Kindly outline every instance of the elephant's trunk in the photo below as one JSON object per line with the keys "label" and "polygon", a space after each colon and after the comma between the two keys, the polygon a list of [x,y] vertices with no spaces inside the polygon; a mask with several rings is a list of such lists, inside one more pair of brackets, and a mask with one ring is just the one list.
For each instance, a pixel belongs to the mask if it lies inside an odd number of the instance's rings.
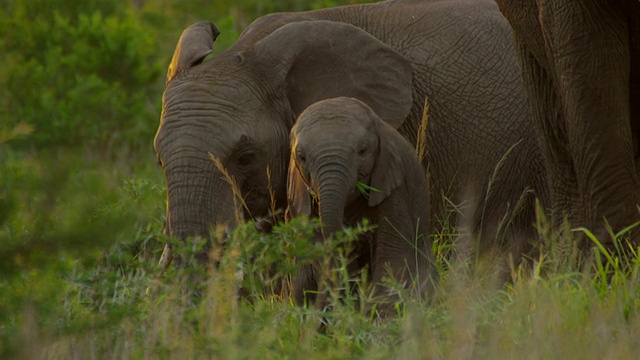
{"label": "elephant's trunk", "polygon": [[[170,236],[177,237],[185,240],[190,237],[201,237],[209,242],[212,231],[217,231],[216,226],[225,226],[229,228],[235,227],[243,210],[234,211],[234,196],[230,186],[215,168],[210,159],[192,159],[177,159],[166,164],[168,194],[167,213],[167,231]],[[207,260],[208,245],[195,257],[203,263]]]}
{"label": "elephant's trunk", "polygon": [[317,181],[319,189],[319,209],[322,226],[323,236],[326,238],[337,232],[342,230],[344,214],[347,199],[355,185],[355,181],[345,166],[332,164],[324,167],[318,174]]}

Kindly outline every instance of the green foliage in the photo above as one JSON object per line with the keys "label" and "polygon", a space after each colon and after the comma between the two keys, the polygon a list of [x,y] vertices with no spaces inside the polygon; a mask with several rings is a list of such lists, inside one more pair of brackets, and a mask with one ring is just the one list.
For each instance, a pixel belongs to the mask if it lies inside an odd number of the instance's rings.
{"label": "green foliage", "polygon": [[[163,70],[157,58],[153,36],[135,14],[125,9],[115,12],[115,2],[76,2],[51,11],[51,2],[40,4],[19,1],[2,17],[2,31],[4,35],[0,47],[7,61],[0,73],[0,78],[6,85],[1,88],[4,110],[0,122],[9,129],[22,124],[32,126],[35,130],[27,138],[28,142],[39,147],[82,145],[122,145],[126,142],[133,143],[148,142],[157,118],[157,106],[148,106],[153,97],[157,104],[160,94],[156,84]],[[5,36],[9,34],[20,34],[20,36]]]}
{"label": "green foliage", "polygon": [[[69,355],[126,358],[157,357],[195,358],[200,357],[251,358],[258,354],[262,357],[383,358],[513,358],[525,353],[541,359],[564,354],[580,358],[601,357],[611,354],[625,358],[637,353],[636,329],[640,324],[639,263],[636,256],[615,268],[612,281],[603,290],[598,266],[592,274],[579,271],[578,264],[561,272],[552,271],[548,263],[562,260],[563,253],[548,253],[552,247],[542,247],[539,261],[531,268],[513,268],[513,281],[505,286],[494,282],[495,257],[474,266],[477,271],[469,272],[459,264],[443,271],[441,284],[429,301],[411,299],[400,288],[396,290],[405,304],[397,309],[399,316],[382,321],[372,321],[365,277],[351,279],[346,272],[347,251],[350,241],[367,227],[340,235],[335,242],[313,244],[308,241],[318,229],[318,221],[300,218],[288,224],[276,226],[272,234],[259,234],[251,223],[244,224],[211,251],[211,256],[220,265],[211,268],[191,261],[186,269],[159,269],[156,265],[162,242],[171,241],[158,233],[159,227],[134,226],[138,234],[94,254],[91,262],[60,253],[58,258],[15,277],[3,278],[0,293],[1,319],[0,340],[2,357],[27,356],[31,350],[57,358]],[[355,286],[356,292],[333,291],[330,297],[331,312],[293,306],[287,290],[289,276],[296,273],[293,256],[301,263],[310,263],[335,257],[339,259],[334,282],[344,289]],[[134,203],[148,196],[156,197],[155,187],[135,179],[118,185],[122,198]],[[178,251],[188,259],[200,249],[202,242],[194,241]],[[201,280],[197,297],[192,294],[194,276]],[[103,207],[118,210],[119,204],[112,203]],[[157,208],[151,211],[158,217],[163,209]],[[321,323],[325,324],[323,333],[316,331]],[[438,266],[450,259],[437,258]]]}
{"label": "green foliage", "polygon": [[[159,176],[155,175],[155,183],[133,176],[121,181],[102,164],[88,164],[85,159],[62,151],[45,156],[36,157],[5,152],[6,161],[0,165],[1,178],[0,201],[3,210],[0,214],[0,254],[13,260],[0,262],[0,270],[7,271],[20,263],[26,267],[36,266],[49,256],[61,251],[81,253],[88,247],[104,246],[123,240],[137,221],[147,221],[144,210],[149,206],[155,206],[158,210],[164,192]],[[154,193],[154,200],[148,192]]]}
{"label": "green foliage", "polygon": [[357,181],[356,184],[356,188],[364,197],[368,199],[371,191],[376,192],[380,192],[380,190],[365,183],[361,181]]}
{"label": "green foliage", "polygon": [[[79,326],[83,329],[92,328],[124,311],[124,307],[111,311],[109,305],[119,299],[129,304],[131,294],[145,289],[130,287],[128,283],[139,278],[141,269],[125,274],[121,269],[134,266],[144,259],[148,260],[162,249],[155,239],[159,237],[163,227],[164,189],[161,176],[154,165],[152,156],[146,157],[144,166],[136,165],[135,175],[129,163],[117,159],[108,165],[82,154],[78,155],[64,151],[54,151],[33,156],[0,148],[0,157],[4,160],[0,165],[0,282],[0,340],[0,357],[4,358],[20,344],[19,333],[20,327],[31,319],[51,333],[61,335]],[[90,293],[102,293],[105,298],[96,302],[77,292],[80,287]],[[97,314],[78,312],[87,311],[87,307],[100,310]],[[75,318],[84,325],[66,324]]]}

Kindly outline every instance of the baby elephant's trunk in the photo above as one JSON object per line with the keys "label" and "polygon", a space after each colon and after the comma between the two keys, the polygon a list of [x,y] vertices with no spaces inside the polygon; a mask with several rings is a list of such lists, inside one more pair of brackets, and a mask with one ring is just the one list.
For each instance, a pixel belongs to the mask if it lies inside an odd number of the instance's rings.
{"label": "baby elephant's trunk", "polygon": [[331,164],[333,165],[324,166],[318,174],[317,183],[319,186],[319,207],[322,226],[323,237],[326,238],[337,232],[342,230],[343,224],[344,211],[347,199],[355,185],[355,179],[351,179],[350,173],[345,166]]}

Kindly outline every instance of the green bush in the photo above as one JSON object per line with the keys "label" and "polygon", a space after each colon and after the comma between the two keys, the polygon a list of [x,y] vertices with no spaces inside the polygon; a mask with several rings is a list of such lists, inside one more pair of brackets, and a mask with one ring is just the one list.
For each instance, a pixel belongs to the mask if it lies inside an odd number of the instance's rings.
{"label": "green bush", "polygon": [[0,48],[7,62],[0,72],[0,79],[7,84],[1,90],[5,109],[0,116],[0,121],[6,129],[25,123],[33,127],[33,132],[25,141],[38,147],[86,145],[121,145],[126,142],[134,143],[149,142],[157,123],[160,92],[155,84],[162,74],[162,67],[157,60],[157,46],[152,32],[147,29],[134,13],[125,9],[117,13],[111,10],[104,11],[105,4],[116,2],[94,2],[95,7],[79,2],[52,10],[43,2],[39,8],[28,2],[17,2],[2,18],[3,39]]}
{"label": "green bush", "polygon": [[19,330],[21,326],[33,326],[56,336],[80,332],[92,327],[101,327],[125,315],[125,295],[133,301],[138,290],[144,292],[144,286],[133,287],[128,284],[136,280],[143,269],[136,264],[150,262],[149,256],[158,256],[162,244],[154,240],[161,236],[164,220],[164,187],[160,171],[152,161],[152,156],[132,165],[130,156],[106,163],[91,159],[84,154],[74,154],[67,150],[57,149],[33,155],[9,150],[0,146],[0,214],[0,358],[7,358],[24,341],[31,343],[31,337],[37,337],[38,331],[24,330],[22,336]]}

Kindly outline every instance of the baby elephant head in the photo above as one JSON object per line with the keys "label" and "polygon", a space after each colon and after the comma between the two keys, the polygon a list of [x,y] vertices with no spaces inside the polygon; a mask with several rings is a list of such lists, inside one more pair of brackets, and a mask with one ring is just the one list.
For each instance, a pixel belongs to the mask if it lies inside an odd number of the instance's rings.
{"label": "baby elephant head", "polygon": [[349,204],[362,197],[369,207],[378,206],[393,190],[400,186],[403,180],[402,160],[395,144],[399,137],[392,135],[397,131],[386,123],[366,104],[356,99],[341,97],[319,101],[309,106],[300,116],[291,132],[291,159],[289,167],[288,194],[292,215],[312,215],[316,210],[313,202],[317,204],[322,224],[323,236],[328,236],[342,229],[344,210]]}

